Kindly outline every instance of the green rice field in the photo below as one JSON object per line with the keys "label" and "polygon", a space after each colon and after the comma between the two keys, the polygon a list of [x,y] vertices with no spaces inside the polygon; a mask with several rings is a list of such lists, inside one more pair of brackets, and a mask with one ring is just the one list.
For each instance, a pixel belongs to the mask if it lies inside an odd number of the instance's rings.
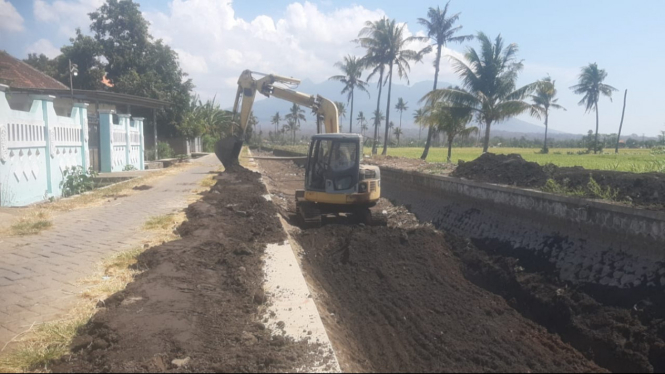
{"label": "green rice field", "polygon": [[[549,154],[539,154],[537,148],[492,148],[490,152],[500,154],[518,153],[526,160],[536,162],[542,165],[550,163],[565,167],[580,166],[587,169],[624,171],[631,172],[665,172],[665,155],[652,155],[650,149],[621,149],[619,154],[615,154],[613,149],[601,154],[588,154],[578,155],[577,152],[583,149],[561,148],[551,148]],[[470,161],[481,155],[483,149],[473,147],[452,149],[452,160],[455,164],[459,160]],[[422,153],[422,148],[399,147],[388,149],[388,155],[393,156],[412,158],[419,158]],[[446,162],[447,148],[431,148],[427,161],[432,162]],[[279,148],[306,153],[307,146],[288,146]],[[364,153],[371,154],[371,148],[365,148]]]}

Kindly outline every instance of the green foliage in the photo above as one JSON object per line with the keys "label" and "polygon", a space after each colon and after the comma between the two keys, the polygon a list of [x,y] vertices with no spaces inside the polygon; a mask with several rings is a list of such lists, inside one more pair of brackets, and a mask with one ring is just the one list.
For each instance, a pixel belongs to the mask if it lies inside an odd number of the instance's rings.
{"label": "green foliage", "polygon": [[123,171],[132,171],[137,170],[135,166],[130,164],[126,165],[125,164],[125,168],[124,166]]}
{"label": "green foliage", "polygon": [[87,171],[84,170],[82,166],[75,166],[70,168],[66,168],[63,172],[63,179],[60,183],[60,188],[61,188],[63,197],[67,197],[80,194],[93,189],[94,187],[94,183],[93,178],[97,176],[97,173],[91,168]]}
{"label": "green foliage", "polygon": [[145,159],[148,161],[154,161],[156,160],[155,153],[155,148],[153,147],[149,148],[146,148],[144,152],[145,154]]}
{"label": "green foliage", "polygon": [[569,186],[570,181],[565,178],[561,184],[550,178],[542,189],[545,192],[576,197],[580,197],[601,199],[611,201],[619,201],[619,189],[614,189],[610,186],[603,187],[599,185],[595,179],[590,174],[589,181],[585,187],[576,187],[574,188]]}
{"label": "green foliage", "polygon": [[169,143],[165,142],[158,142],[157,150],[158,156],[161,159],[173,158],[174,152]]}
{"label": "green foliage", "polygon": [[206,134],[202,136],[202,144],[204,152],[209,152],[211,153],[215,151],[215,145],[219,140],[219,138],[211,135]]}
{"label": "green foliage", "polygon": [[486,34],[479,32],[476,37],[480,42],[480,50],[469,48],[462,60],[451,56],[454,68],[460,76],[464,89],[449,89],[435,90],[426,95],[423,100],[429,103],[440,101],[446,102],[455,107],[468,108],[475,112],[478,121],[486,125],[486,135],[484,140],[483,149],[486,153],[489,147],[491,125],[496,122],[508,119],[528,111],[532,105],[523,100],[538,87],[538,81],[519,88],[516,86],[518,74],[523,68],[523,62],[517,59],[518,46],[514,43],[505,46],[502,37],[498,35],[493,42]]}
{"label": "green foliage", "polygon": [[657,146],[652,148],[651,147],[650,153],[655,156],[656,155],[665,155],[665,146]]}
{"label": "green foliage", "polygon": [[190,159],[190,156],[186,154],[178,154],[180,155],[176,155],[176,157],[180,163],[184,162]]}

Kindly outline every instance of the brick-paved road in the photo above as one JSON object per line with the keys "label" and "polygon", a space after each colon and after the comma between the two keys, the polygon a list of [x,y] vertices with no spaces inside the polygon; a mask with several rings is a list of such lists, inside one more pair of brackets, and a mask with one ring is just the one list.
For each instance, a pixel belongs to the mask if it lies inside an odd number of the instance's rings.
{"label": "brick-paved road", "polygon": [[102,206],[68,212],[54,217],[54,228],[38,235],[19,238],[0,239],[0,349],[16,335],[26,330],[33,324],[56,319],[67,311],[75,300],[75,293],[81,291],[74,282],[93,273],[96,263],[115,252],[128,249],[140,243],[146,234],[140,230],[144,222],[151,216],[166,214],[185,208],[188,198],[201,180],[221,165],[213,154],[195,161],[195,165],[177,174],[166,176],[156,181],[152,189],[106,203]]}

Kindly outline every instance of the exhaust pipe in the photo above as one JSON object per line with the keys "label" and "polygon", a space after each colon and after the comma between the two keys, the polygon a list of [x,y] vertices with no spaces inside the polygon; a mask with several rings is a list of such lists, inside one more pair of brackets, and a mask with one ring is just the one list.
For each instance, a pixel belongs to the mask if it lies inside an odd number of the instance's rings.
{"label": "exhaust pipe", "polygon": [[239,156],[244,142],[243,142],[242,138],[235,135],[228,137],[223,139],[217,142],[215,146],[215,153],[217,157],[223,165],[226,170],[231,170],[234,166],[239,165]]}

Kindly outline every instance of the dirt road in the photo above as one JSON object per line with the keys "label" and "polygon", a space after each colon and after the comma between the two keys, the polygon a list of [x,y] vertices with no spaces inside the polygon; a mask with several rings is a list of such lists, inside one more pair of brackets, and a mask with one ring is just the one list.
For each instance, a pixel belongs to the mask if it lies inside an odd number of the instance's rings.
{"label": "dirt road", "polygon": [[[579,372],[602,371],[597,365],[541,327],[523,317],[502,298],[475,285],[464,277],[461,263],[451,250],[443,234],[418,223],[413,216],[384,200],[380,203],[390,214],[389,227],[364,227],[341,225],[329,225],[316,229],[301,230],[294,227],[291,231],[302,248],[302,266],[317,296],[321,314],[343,370],[361,372],[371,371],[440,372],[464,371]],[[260,167],[270,189],[279,199],[274,199],[288,214],[293,212],[292,190],[302,187],[302,169],[292,164],[261,160]]]}

